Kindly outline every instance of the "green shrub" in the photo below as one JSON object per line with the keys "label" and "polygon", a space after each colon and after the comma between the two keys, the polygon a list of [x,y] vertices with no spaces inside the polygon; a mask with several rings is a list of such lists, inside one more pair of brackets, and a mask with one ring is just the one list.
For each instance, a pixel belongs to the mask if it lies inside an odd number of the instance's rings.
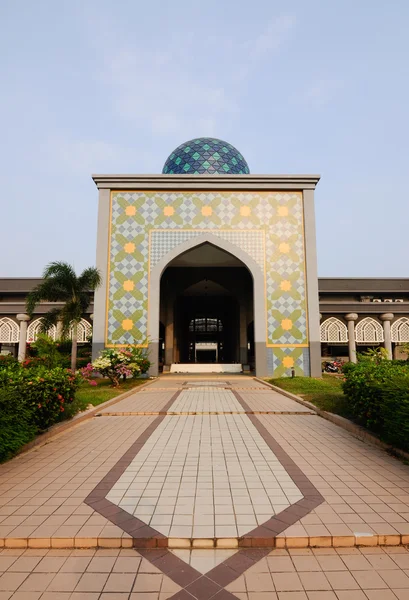
{"label": "green shrub", "polygon": [[34,357],[41,359],[45,366],[50,369],[57,367],[63,366],[62,364],[64,359],[59,350],[59,344],[42,332],[37,337],[36,341],[31,344],[30,351]]}
{"label": "green shrub", "polygon": [[6,355],[0,355],[0,370],[5,369],[7,369],[13,367],[18,366],[18,361],[12,355],[8,354]]}
{"label": "green shrub", "polygon": [[384,441],[402,448],[409,448],[409,364],[398,361],[383,360],[379,362],[363,361],[354,364],[350,363],[343,368],[345,379],[343,386],[344,393],[347,397],[349,407],[355,421],[378,434]]}
{"label": "green shrub", "polygon": [[397,375],[385,382],[380,391],[383,425],[382,437],[386,442],[391,444],[404,450],[409,451],[409,376]]}
{"label": "green shrub", "polygon": [[29,367],[22,366],[17,368],[4,369],[0,371],[0,387],[18,395],[32,413],[33,422],[38,430],[42,431],[64,418],[65,406],[73,402],[75,391],[80,382],[80,378],[60,366],[50,370],[43,366]]}
{"label": "green shrub", "polygon": [[18,391],[5,388],[0,388],[0,463],[10,458],[25,444],[31,441],[35,436],[37,432],[37,428],[33,421],[33,414],[32,409],[28,407]]}

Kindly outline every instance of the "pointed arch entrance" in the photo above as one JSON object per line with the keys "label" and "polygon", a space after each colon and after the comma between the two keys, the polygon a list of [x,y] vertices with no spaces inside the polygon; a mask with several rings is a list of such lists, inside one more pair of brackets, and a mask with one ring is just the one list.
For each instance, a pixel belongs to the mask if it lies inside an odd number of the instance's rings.
{"label": "pointed arch entrance", "polygon": [[167,365],[177,362],[211,362],[248,364],[251,360],[258,376],[267,376],[265,300],[264,295],[264,275],[259,265],[244,251],[230,242],[207,232],[174,247],[151,269],[149,291],[149,317],[148,321],[150,356],[153,363],[151,374],[156,376],[160,363]]}

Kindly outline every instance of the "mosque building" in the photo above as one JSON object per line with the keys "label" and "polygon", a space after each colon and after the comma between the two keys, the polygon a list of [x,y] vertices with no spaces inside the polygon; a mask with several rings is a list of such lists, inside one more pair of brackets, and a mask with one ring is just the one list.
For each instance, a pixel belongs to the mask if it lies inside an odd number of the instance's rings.
{"label": "mosque building", "polygon": [[93,347],[95,355],[105,346],[114,347],[132,343],[148,347],[155,374],[162,363],[165,370],[188,372],[207,369],[233,372],[254,365],[257,375],[266,376],[293,368],[298,375],[319,375],[321,371],[320,340],[314,213],[314,189],[320,177],[313,175],[252,175],[242,154],[229,143],[213,138],[197,138],[184,143],[170,154],[160,175],[94,175],[99,194],[97,265],[107,283],[106,289],[100,288],[95,295]]}

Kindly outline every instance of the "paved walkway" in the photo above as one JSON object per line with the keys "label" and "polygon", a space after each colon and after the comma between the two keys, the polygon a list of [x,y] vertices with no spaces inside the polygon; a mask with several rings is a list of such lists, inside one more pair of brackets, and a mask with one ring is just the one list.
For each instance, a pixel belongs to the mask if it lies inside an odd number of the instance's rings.
{"label": "paved walkway", "polygon": [[[254,600],[407,600],[409,596],[409,551],[403,547],[375,548],[276,550],[271,551],[228,586],[212,596],[205,595],[207,582],[202,585],[203,594],[199,598]],[[135,550],[5,550],[0,553],[0,600],[122,600],[192,600],[196,597],[185,591]],[[229,551],[217,550],[192,550],[190,560],[196,569],[205,569],[217,563],[217,553],[222,555]]]}
{"label": "paved walkway", "polygon": [[[359,441],[302,405],[275,392],[250,377],[163,377],[138,392],[100,410],[100,416],[81,424],[0,467],[0,546],[6,547],[0,556],[0,598],[126,598],[225,599],[237,597],[252,600],[275,598],[290,600],[340,598],[379,598],[408,598],[408,552],[394,544],[409,544],[409,467],[377,448]],[[68,584],[63,570],[73,563],[79,569]],[[91,565],[96,565],[107,575],[94,577]],[[41,582],[41,589],[30,588],[31,581]],[[48,586],[72,585],[66,590]],[[395,595],[388,593],[390,583]]]}

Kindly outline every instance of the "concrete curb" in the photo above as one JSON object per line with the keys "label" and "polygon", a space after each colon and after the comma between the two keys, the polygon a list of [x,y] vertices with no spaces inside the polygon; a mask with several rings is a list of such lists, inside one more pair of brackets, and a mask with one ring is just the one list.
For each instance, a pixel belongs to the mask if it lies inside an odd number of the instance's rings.
{"label": "concrete curb", "polygon": [[361,426],[356,424],[349,420],[338,415],[321,410],[311,403],[302,399],[302,398],[268,382],[255,376],[253,379],[275,391],[276,392],[281,394],[316,412],[321,417],[333,423],[352,434],[355,437],[361,440],[361,441],[370,443],[382,449],[393,453],[404,459],[409,460],[409,453],[391,446],[384,442]]}
{"label": "concrete curb", "polygon": [[72,428],[95,416],[105,407],[109,407],[134,394],[144,389],[156,380],[156,378],[125,392],[93,408],[77,414],[72,419],[53,425],[49,430],[42,434],[40,434],[33,440],[27,444],[25,444],[11,460],[19,457],[29,451],[45,444],[52,438],[67,431]]}
{"label": "concrete curb", "polygon": [[173,538],[161,539],[159,544],[157,538],[133,538],[129,536],[106,538],[101,537],[41,538],[16,538],[10,537],[0,538],[0,548],[70,549],[91,548],[107,548],[112,549],[121,548],[150,549],[157,548],[198,548],[202,549],[217,548],[232,549],[269,547],[274,548],[325,548],[329,547],[338,548],[385,546],[409,545],[409,535],[397,534],[380,535],[376,534],[371,535],[355,533],[348,536],[289,536],[281,535],[276,537],[260,538],[246,538],[242,537],[226,538]]}

